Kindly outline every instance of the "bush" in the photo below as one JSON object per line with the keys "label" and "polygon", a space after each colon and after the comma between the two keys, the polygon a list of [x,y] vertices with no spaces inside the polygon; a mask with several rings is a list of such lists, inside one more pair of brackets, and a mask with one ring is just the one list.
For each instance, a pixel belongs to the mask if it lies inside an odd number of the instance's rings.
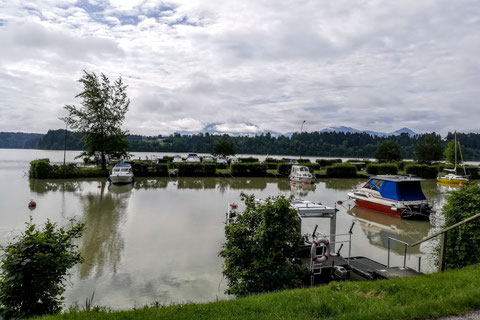
{"label": "bush", "polygon": [[221,169],[226,169],[230,166],[226,163],[214,163],[216,164],[216,168]]}
{"label": "bush", "polygon": [[409,165],[415,164],[415,162],[409,161],[398,161],[400,162],[396,162],[396,164],[398,168],[399,171],[404,171],[406,166]]}
{"label": "bush", "polygon": [[263,164],[267,166],[267,170],[278,170],[278,168],[279,164],[277,163],[265,163]]}
{"label": "bush", "polygon": [[289,200],[282,197],[268,198],[265,204],[256,204],[254,195],[247,196],[242,193],[242,199],[245,203],[246,207],[245,211],[229,224],[225,225],[225,235],[226,241],[220,253],[225,260],[223,269],[223,273],[227,280],[228,288],[227,293],[239,296],[245,296],[249,294],[275,291],[298,287],[298,284],[307,273],[307,269],[297,261],[299,246],[302,240],[300,229],[300,221],[295,210],[290,205]]}
{"label": "bush", "polygon": [[300,165],[301,164],[311,163],[310,159],[305,159],[299,158],[301,159],[297,159],[297,161]]}
{"label": "bush", "polygon": [[290,174],[291,170],[292,164],[282,163],[278,165],[278,173],[284,176],[288,176]]}
{"label": "bush", "polygon": [[30,165],[29,176],[33,178],[45,179],[51,177],[52,169],[49,159],[38,159],[40,160],[35,160],[30,162]]}
{"label": "bush", "polygon": [[413,175],[426,179],[434,179],[437,177],[438,173],[438,167],[436,166],[431,166],[423,164],[424,165],[416,164],[410,164],[405,167],[405,170],[406,174]]}
{"label": "bush", "polygon": [[369,163],[366,168],[367,173],[373,175],[393,175],[398,174],[398,168],[395,164],[385,163],[378,164],[376,163]]}
{"label": "bush", "polygon": [[132,166],[132,170],[135,177],[164,177],[168,176],[168,166],[164,163],[160,164],[152,162],[142,161],[129,161],[128,163]]}
{"label": "bush", "polygon": [[43,159],[39,160],[33,160],[30,164],[29,176],[33,178],[44,179],[56,179],[96,177],[108,177],[110,173],[106,169],[87,167],[79,167],[74,163],[69,163],[65,165],[51,165],[48,159]]}
{"label": "bush", "polygon": [[318,159],[317,158],[316,163],[318,163],[320,167],[324,167],[331,166],[337,163],[342,163],[342,160],[340,159]]}
{"label": "bush", "polygon": [[346,163],[344,164],[338,163],[333,165],[326,168],[326,172],[328,177],[337,178],[352,178],[357,176],[357,170],[355,166]]}
{"label": "bush", "polygon": [[70,229],[57,228],[56,224],[46,221],[43,231],[31,223],[27,224],[27,230],[18,237],[15,242],[9,244],[3,248],[5,253],[2,263],[0,278],[0,312],[7,318],[18,318],[31,317],[49,314],[57,314],[61,309],[62,295],[64,291],[63,283],[68,270],[77,263],[83,261],[73,241],[80,237],[84,229],[84,224],[74,224]]}
{"label": "bush", "polygon": [[267,157],[264,161],[264,163],[279,163],[284,162],[284,161],[280,159],[276,159]]}
{"label": "bush", "polygon": [[235,163],[231,165],[231,172],[234,177],[265,177],[266,175],[267,166],[265,164],[257,163]]}
{"label": "bush", "polygon": [[179,168],[178,175],[184,177],[210,177],[215,176],[216,172],[216,164],[214,163],[179,163],[178,170]]}
{"label": "bush", "polygon": [[[447,237],[446,258],[445,265],[447,269],[463,268],[463,267],[480,262],[480,219],[478,218],[449,231],[448,230]],[[480,203],[480,187],[476,185],[471,186],[465,186],[457,191],[452,192],[450,196],[447,198],[447,202],[443,209],[443,213],[445,218],[445,223],[444,227],[449,227],[474,215],[479,213]]]}
{"label": "bush", "polygon": [[358,172],[359,171],[364,170],[369,163],[371,163],[371,161],[367,160],[354,160],[350,159],[345,162],[356,166]]}
{"label": "bush", "polygon": [[250,157],[239,157],[238,160],[241,163],[255,163],[259,162],[259,159],[258,158]]}

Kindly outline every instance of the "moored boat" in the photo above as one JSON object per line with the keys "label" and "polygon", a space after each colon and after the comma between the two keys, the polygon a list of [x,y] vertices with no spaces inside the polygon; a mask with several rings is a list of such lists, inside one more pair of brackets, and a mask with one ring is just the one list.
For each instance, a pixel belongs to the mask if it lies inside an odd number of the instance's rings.
{"label": "moored boat", "polygon": [[126,184],[131,183],[134,181],[134,177],[131,165],[127,163],[120,163],[115,165],[109,177],[109,180],[114,184]]}
{"label": "moored boat", "polygon": [[188,163],[200,163],[201,161],[201,160],[198,155],[194,153],[189,153],[186,159],[187,164]]}
{"label": "moored boat", "polygon": [[312,183],[314,179],[314,175],[310,172],[308,167],[306,166],[297,165],[293,165],[291,169],[291,171],[289,177],[291,181],[303,183]]}
{"label": "moored boat", "polygon": [[421,182],[423,179],[407,176],[387,175],[373,176],[369,181],[356,187],[348,193],[349,198],[353,199],[356,205],[360,207],[394,216],[402,218],[419,218],[428,219],[432,209],[431,203],[426,198],[421,188]]}
{"label": "moored boat", "polygon": [[[459,143],[456,138],[456,133],[455,131],[454,150],[455,156],[454,165],[454,169],[445,169],[443,170],[453,172],[442,176],[437,177],[437,181],[439,184],[450,185],[457,185],[461,186],[464,184],[469,182],[469,179],[466,173],[465,167],[463,163],[463,157]],[[461,163],[463,167],[464,175],[458,175],[456,171],[457,169],[457,147],[458,145],[459,154],[460,152]]]}

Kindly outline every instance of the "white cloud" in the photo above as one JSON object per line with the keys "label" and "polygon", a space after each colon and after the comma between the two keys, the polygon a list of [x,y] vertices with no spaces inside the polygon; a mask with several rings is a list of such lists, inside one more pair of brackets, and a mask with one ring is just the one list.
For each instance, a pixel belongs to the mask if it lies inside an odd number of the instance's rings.
{"label": "white cloud", "polygon": [[310,131],[332,126],[347,125],[362,129],[375,128],[384,132],[406,126],[416,131],[447,131],[478,128],[478,109],[480,74],[480,33],[480,8],[474,0],[445,1],[370,1],[354,2],[343,0],[278,2],[273,0],[232,2],[216,0],[204,1],[99,0],[23,2],[0,0],[0,131],[43,131],[62,126],[57,119],[62,113],[63,105],[76,102],[74,97],[81,89],[76,81],[84,70],[107,73],[112,79],[121,75],[127,84],[131,105],[125,124],[132,133],[163,134],[213,123],[222,123],[221,128],[233,132],[272,130],[283,132],[297,130],[303,120],[307,120],[306,128]]}

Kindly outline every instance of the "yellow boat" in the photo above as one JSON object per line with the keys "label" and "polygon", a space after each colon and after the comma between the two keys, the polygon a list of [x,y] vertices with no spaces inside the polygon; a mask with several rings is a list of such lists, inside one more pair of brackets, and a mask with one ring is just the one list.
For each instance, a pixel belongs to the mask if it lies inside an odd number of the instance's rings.
{"label": "yellow boat", "polygon": [[463,185],[469,182],[469,180],[467,177],[454,174],[450,173],[443,176],[437,177],[437,181],[439,184],[452,185]]}

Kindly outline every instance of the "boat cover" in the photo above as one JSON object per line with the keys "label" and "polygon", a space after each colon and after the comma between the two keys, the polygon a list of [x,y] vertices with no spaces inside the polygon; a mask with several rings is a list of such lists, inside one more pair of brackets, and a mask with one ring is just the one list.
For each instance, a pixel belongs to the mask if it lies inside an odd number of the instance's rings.
{"label": "boat cover", "polygon": [[[368,183],[375,186],[378,190],[383,198],[399,201],[415,201],[426,200],[426,198],[422,191],[420,181],[404,181],[400,182],[388,181],[384,180],[379,183],[377,179],[373,179]],[[380,188],[377,187],[380,185]]]}

